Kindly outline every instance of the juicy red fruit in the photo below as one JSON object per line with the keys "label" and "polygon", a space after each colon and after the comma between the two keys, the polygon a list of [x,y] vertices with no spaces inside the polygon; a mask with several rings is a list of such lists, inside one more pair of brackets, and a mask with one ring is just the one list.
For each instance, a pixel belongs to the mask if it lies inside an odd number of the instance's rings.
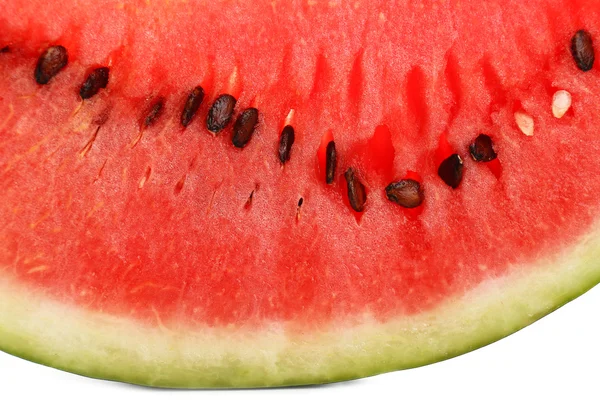
{"label": "juicy red fruit", "polygon": [[[305,320],[317,324],[345,314],[360,315],[367,310],[382,320],[401,313],[420,313],[491,278],[504,275],[509,264],[524,263],[576,241],[590,226],[598,210],[596,172],[599,167],[595,109],[600,88],[596,68],[582,74],[591,59],[587,41],[569,42],[583,28],[593,37],[598,36],[598,10],[583,0],[572,6],[574,17],[558,24],[564,3],[467,2],[419,8],[374,1],[356,6],[237,3],[226,9],[213,2],[191,18],[186,8],[161,3],[114,10],[93,3],[69,8],[32,3],[17,10],[11,3],[1,20],[0,44],[11,44],[0,62],[0,183],[3,195],[0,261],[12,267],[1,271],[67,302],[156,324],[176,317],[198,324],[260,323],[266,320]],[[405,178],[406,170],[416,171],[427,196],[414,216],[387,199],[386,186]],[[52,42],[68,50],[69,62],[43,89],[32,78],[39,55]],[[497,149],[503,173],[492,177],[488,166],[471,160],[469,146],[481,131],[488,133]],[[556,122],[549,111],[552,84],[573,92],[573,116]],[[284,163],[275,155],[286,116],[293,107],[295,138],[291,161]],[[527,138],[513,126],[515,103],[534,116],[543,132]],[[270,26],[264,34],[249,38],[240,14],[257,26]],[[148,119],[151,132],[133,148],[127,145]],[[147,102],[159,93],[165,97],[159,111],[146,113]],[[207,92],[183,104],[200,82]],[[43,33],[30,29],[32,20],[44,21]],[[410,206],[419,202],[419,191],[412,187]],[[106,28],[100,33],[90,21],[104,20]],[[362,217],[355,220],[347,204]],[[99,128],[98,115],[107,116]],[[226,131],[219,137],[205,134]]]}

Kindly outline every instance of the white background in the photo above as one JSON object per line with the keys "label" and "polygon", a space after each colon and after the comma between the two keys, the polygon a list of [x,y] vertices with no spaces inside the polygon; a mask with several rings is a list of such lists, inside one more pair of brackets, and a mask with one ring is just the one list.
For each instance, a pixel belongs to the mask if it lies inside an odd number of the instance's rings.
{"label": "white background", "polygon": [[105,382],[82,377],[44,367],[0,353],[0,399],[15,400],[35,398],[91,400],[182,399],[300,399],[319,400],[356,399],[373,400],[388,398],[414,400],[431,399],[475,399],[479,400],[500,399],[573,399],[600,399],[600,286],[522,331],[489,346],[451,360],[413,370],[401,371],[355,381],[314,387],[288,389],[209,391],[183,391],[146,388],[112,382]]}

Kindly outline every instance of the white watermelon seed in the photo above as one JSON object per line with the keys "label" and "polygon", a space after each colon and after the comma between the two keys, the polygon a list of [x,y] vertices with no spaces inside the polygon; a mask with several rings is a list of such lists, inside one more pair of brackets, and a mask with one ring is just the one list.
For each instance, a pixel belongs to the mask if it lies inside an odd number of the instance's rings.
{"label": "white watermelon seed", "polygon": [[523,111],[518,111],[514,113],[515,121],[521,132],[527,136],[533,136],[534,128],[534,122],[533,117]]}
{"label": "white watermelon seed", "polygon": [[572,96],[568,91],[564,90],[559,90],[554,93],[553,97],[552,106],[552,112],[555,118],[559,118],[563,117],[566,112],[570,109],[572,102]]}

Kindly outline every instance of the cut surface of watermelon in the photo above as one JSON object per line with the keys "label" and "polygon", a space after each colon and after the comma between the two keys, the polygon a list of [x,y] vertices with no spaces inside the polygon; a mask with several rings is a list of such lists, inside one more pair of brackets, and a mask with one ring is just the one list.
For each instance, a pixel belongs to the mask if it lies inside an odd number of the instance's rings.
{"label": "cut surface of watermelon", "polygon": [[244,2],[100,2],[53,5],[7,0],[0,21],[0,284],[0,349],[38,362],[90,376],[156,386],[187,387],[251,387],[331,382],[426,364],[467,352],[518,330],[594,286],[600,279],[599,138],[600,66],[594,66],[594,38],[600,37],[600,5],[597,1],[489,2]]}

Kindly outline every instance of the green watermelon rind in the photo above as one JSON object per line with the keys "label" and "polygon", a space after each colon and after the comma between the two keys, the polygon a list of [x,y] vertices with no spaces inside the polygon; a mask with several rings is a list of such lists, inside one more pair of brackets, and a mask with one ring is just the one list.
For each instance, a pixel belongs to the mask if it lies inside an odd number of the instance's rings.
{"label": "green watermelon rind", "polygon": [[366,315],[333,323],[326,328],[301,329],[278,322],[262,328],[226,327],[219,328],[164,325],[157,314],[158,327],[145,326],[128,319],[85,310],[59,303],[4,277],[0,277],[0,350],[31,361],[89,377],[122,381],[148,386],[190,388],[286,386],[326,383],[347,380],[425,365],[457,356],[494,342],[525,327],[587,291],[600,281],[600,228],[567,250],[533,265],[513,265],[506,276],[485,282],[473,290],[422,314],[396,317],[386,322],[378,322]]}

